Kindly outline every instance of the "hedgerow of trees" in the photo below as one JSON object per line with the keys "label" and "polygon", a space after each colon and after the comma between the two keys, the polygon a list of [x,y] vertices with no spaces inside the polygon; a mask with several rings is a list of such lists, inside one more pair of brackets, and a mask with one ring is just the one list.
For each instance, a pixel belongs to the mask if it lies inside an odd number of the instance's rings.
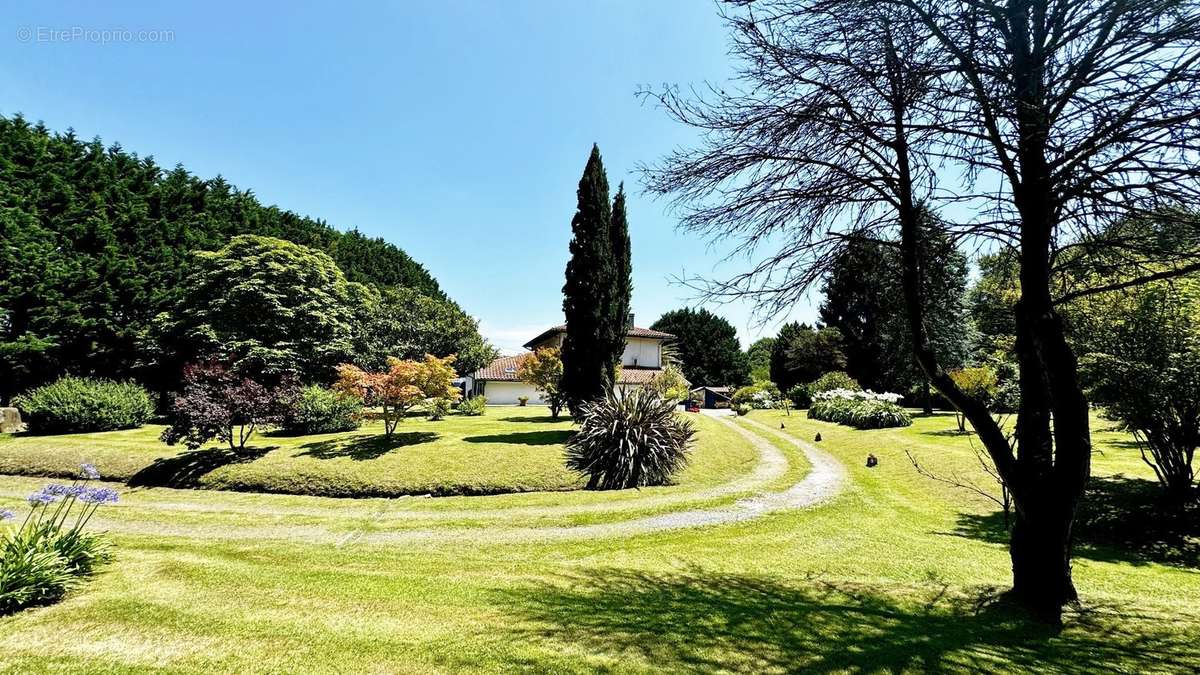
{"label": "hedgerow of trees", "polygon": [[125,151],[118,145],[104,146],[99,140],[83,141],[70,131],[60,134],[18,116],[0,119],[0,311],[0,400],[67,373],[117,379],[137,378],[158,389],[178,386],[178,372],[172,382],[150,382],[158,365],[147,351],[153,318],[176,308],[197,259],[191,252],[217,250],[238,234],[254,234],[279,238],[326,253],[350,282],[409,289],[439,301],[448,301],[431,275],[401,249],[353,230],[343,233],[321,221],[263,204],[250,192],[236,188],[220,177],[204,181],[180,167],[165,169],[149,158]]}

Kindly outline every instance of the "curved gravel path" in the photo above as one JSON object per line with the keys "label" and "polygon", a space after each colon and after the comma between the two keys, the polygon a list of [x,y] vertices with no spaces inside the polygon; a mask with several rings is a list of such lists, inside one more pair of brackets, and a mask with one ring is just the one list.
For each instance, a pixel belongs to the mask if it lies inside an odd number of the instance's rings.
{"label": "curved gravel path", "polygon": [[[286,522],[288,514],[263,511],[264,525],[232,526],[201,522],[152,522],[121,518],[96,518],[99,528],[122,533],[248,540],[294,540],[317,544],[351,545],[409,543],[521,543],[622,537],[744,522],[775,513],[811,507],[832,498],[842,490],[848,477],[844,466],[830,454],[804,441],[747,418],[736,424],[728,413],[712,416],[748,440],[761,456],[754,470],[729,483],[691,493],[646,499],[646,504],[659,506],[730,494],[751,493],[731,504],[701,508],[690,508],[616,521],[591,524],[505,527],[502,518],[519,514],[567,515],[596,510],[600,505],[508,507],[489,514],[501,519],[496,523],[478,527],[428,527],[388,531],[388,523],[431,518],[435,520],[481,516],[480,511],[464,512],[423,513],[406,508],[404,499],[385,501],[375,513],[359,515],[343,514],[351,520],[299,524]],[[754,491],[788,472],[788,457],[767,439],[768,434],[787,441],[803,453],[812,467],[802,480],[781,491]],[[309,511],[310,517],[340,517],[337,509]]]}

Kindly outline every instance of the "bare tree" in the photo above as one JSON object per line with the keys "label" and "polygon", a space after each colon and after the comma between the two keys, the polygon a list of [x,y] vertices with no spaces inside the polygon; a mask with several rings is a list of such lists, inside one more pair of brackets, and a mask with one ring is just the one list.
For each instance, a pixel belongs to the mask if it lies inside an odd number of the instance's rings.
{"label": "bare tree", "polygon": [[[1073,270],[1102,255],[1108,264],[1122,257],[1146,270],[1123,286],[1200,270],[1200,246],[1168,254],[1109,225],[1116,220],[1195,202],[1200,193],[1195,147],[1200,127],[1200,20],[1197,2],[1152,0],[737,0],[725,11],[740,69],[737,82],[704,90],[645,92],[675,118],[704,132],[697,148],[677,151],[644,170],[645,187],[680,208],[682,227],[725,241],[756,262],[748,272],[703,286],[712,297],[754,296],[764,311],[789,306],[820,277],[847,236],[869,236],[901,247],[906,308],[916,357],[932,384],[971,421],[1016,509],[1011,541],[1013,596],[1040,616],[1059,622],[1063,605],[1077,598],[1069,565],[1074,514],[1090,473],[1091,445],[1087,406],[1056,304],[1112,288],[1087,284]],[[936,210],[962,245],[1010,249],[1019,262],[1021,298],[1015,311],[1021,398],[1014,449],[984,403],[960,391],[942,367],[925,328],[917,247],[922,207]],[[1174,227],[1195,233],[1198,222],[1184,209],[1176,209]]]}

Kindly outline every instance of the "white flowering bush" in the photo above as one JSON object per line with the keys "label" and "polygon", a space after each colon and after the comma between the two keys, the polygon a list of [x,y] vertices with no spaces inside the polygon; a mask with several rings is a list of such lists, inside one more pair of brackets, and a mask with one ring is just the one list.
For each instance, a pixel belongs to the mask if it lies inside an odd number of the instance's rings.
{"label": "white flowering bush", "polygon": [[841,424],[860,429],[873,429],[911,426],[912,422],[911,417],[897,402],[903,397],[899,394],[887,392],[860,391],[847,389],[835,389],[815,394],[813,402],[808,411],[808,418]]}
{"label": "white flowering bush", "polygon": [[765,382],[760,382],[740,388],[733,393],[731,400],[733,405],[748,405],[755,409],[769,409],[777,407],[777,402],[782,397],[778,389],[773,383]]}
{"label": "white flowering bush", "polygon": [[775,407],[775,401],[770,391],[764,390],[751,395],[751,406],[758,409],[767,409]]}
{"label": "white flowering bush", "polygon": [[835,389],[817,393],[813,395],[814,400],[845,399],[850,400],[873,401],[881,401],[895,404],[904,397],[900,394],[889,392],[876,392],[869,390]]}

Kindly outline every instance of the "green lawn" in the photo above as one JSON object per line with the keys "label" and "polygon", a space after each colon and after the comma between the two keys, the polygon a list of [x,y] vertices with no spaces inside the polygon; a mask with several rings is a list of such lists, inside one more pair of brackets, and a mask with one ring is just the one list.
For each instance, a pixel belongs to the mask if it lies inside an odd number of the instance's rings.
{"label": "green lawn", "polygon": [[[796,448],[773,435],[780,430],[809,441],[820,430],[824,449],[846,463],[850,482],[839,496],[821,506],[723,525],[637,535],[558,537],[578,518],[616,522],[664,509],[692,509],[731,498],[716,488],[742,479],[752,465],[667,488],[606,494],[577,491],[436,499],[350,500],[157,488],[132,490],[99,521],[116,545],[117,561],[60,604],[0,619],[0,669],[16,672],[99,671],[388,672],[501,671],[620,672],[733,670],[751,672],[826,671],[1193,672],[1199,667],[1200,587],[1195,541],[1134,527],[1110,507],[1145,498],[1148,473],[1120,433],[1097,432],[1095,509],[1086,515],[1075,570],[1084,605],[1059,633],[1029,623],[993,599],[1008,581],[1008,561],[994,509],[982,498],[939,485],[916,474],[903,451],[908,449],[933,470],[979,476],[968,437],[952,433],[953,416],[918,418],[911,429],[859,431],[765,410],[733,423],[770,439],[794,465],[760,489],[774,489],[804,473]],[[40,483],[38,478],[2,477],[0,507],[20,507],[20,496]],[[701,419],[703,437],[736,446],[744,440],[723,422]],[[873,470],[863,466],[868,451],[882,460]]]}
{"label": "green lawn", "polygon": [[[569,419],[552,420],[543,406],[493,408],[483,417],[450,416],[436,423],[417,416],[404,421],[390,440],[384,436],[382,422],[372,421],[356,432],[324,435],[290,436],[274,433],[256,435],[241,455],[217,444],[191,453],[181,446],[170,447],[158,440],[163,427],[151,425],[139,429],[101,433],[48,436],[0,435],[0,473],[56,477],[75,476],[82,461],[96,464],[107,477],[137,486],[179,487],[344,497],[420,495],[473,495],[539,491],[574,490],[583,486],[579,476],[565,468],[561,451],[573,428]],[[748,444],[735,442],[717,447],[702,442],[681,481],[690,484],[715,484],[744,469],[756,457]]]}

